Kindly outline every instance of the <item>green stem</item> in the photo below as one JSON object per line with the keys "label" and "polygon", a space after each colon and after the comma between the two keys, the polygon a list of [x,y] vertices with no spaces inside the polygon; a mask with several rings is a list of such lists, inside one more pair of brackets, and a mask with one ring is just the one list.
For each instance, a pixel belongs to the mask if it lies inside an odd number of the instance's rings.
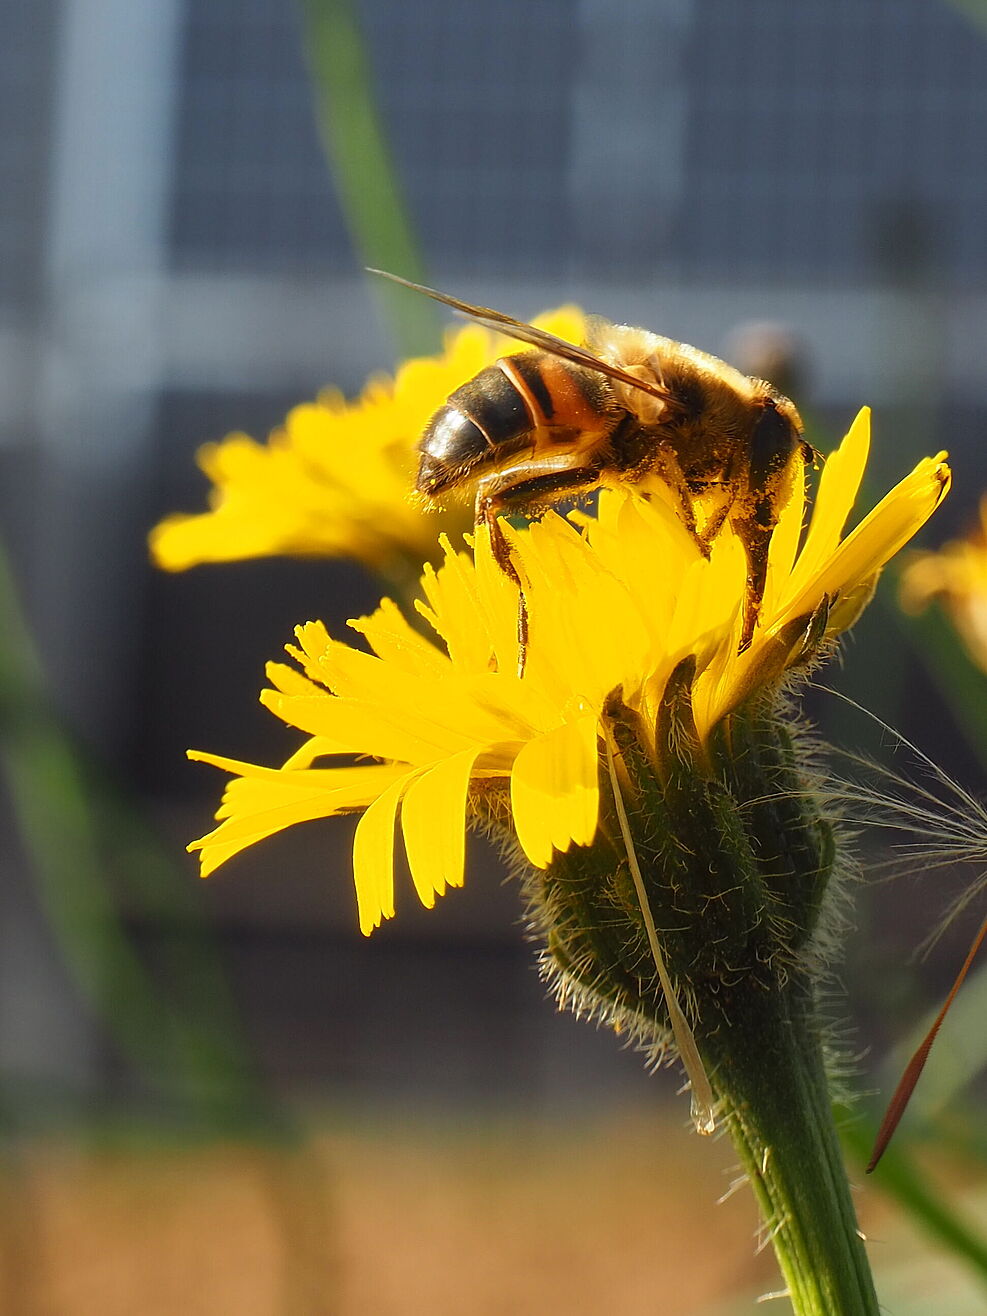
{"label": "green stem", "polygon": [[851,1197],[831,1111],[821,1043],[809,985],[794,976],[774,990],[765,990],[749,979],[729,993],[720,993],[701,1006],[702,1031],[698,1039],[721,1104],[721,1112],[747,1172],[797,1316],[877,1316],[879,1308]]}
{"label": "green stem", "polygon": [[[94,789],[92,769],[63,731],[49,702],[40,665],[22,615],[5,554],[0,545],[0,777],[6,780],[14,817],[27,854],[40,903],[62,953],[80,987],[125,1054],[160,1091],[180,1100],[201,1119],[228,1122],[234,1112],[252,1125],[269,1123],[264,1096],[255,1086],[247,1056],[238,1045],[231,1008],[224,1010],[218,966],[212,959],[205,926],[192,922],[192,910],[180,905],[182,877],[160,863],[156,866],[158,919],[168,915],[184,932],[166,957],[179,990],[193,979],[205,990],[198,1000],[179,1005],[172,994],[161,992],[132,943],[119,910],[107,868],[109,848],[101,834],[109,819],[108,798]],[[114,818],[117,844],[123,827],[122,807]]]}

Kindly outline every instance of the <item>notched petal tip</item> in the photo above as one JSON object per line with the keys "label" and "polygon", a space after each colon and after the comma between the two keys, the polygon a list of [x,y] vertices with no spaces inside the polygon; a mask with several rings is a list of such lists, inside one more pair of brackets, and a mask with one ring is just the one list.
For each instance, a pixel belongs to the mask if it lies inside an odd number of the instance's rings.
{"label": "notched petal tip", "polygon": [[528,741],[517,755],[511,774],[511,806],[518,839],[527,857],[536,867],[547,868],[555,851],[564,852],[573,844],[589,845],[597,831],[599,803],[598,715],[594,712]]}

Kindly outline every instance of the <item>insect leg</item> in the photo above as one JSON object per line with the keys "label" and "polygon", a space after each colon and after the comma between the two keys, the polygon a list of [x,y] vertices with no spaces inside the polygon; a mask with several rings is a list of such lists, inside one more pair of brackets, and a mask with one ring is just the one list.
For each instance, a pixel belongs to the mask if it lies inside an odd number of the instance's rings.
{"label": "insect leg", "polygon": [[500,507],[495,495],[485,496],[478,490],[476,506],[476,524],[486,523],[492,555],[499,568],[518,589],[517,643],[518,647],[518,677],[523,676],[526,661],[528,638],[528,615],[521,578],[511,558],[510,549],[499,522]]}
{"label": "insect leg", "polygon": [[[704,557],[709,558],[712,544],[730,514],[736,498],[736,485],[728,468],[717,478],[687,476],[674,452],[669,448],[660,452],[654,468],[664,487],[675,499],[674,510]],[[710,491],[717,491],[718,499],[715,506],[710,506]],[[696,515],[697,506],[702,509],[703,517],[701,527]]]}
{"label": "insect leg", "polygon": [[740,647],[741,651],[749,647],[760,612],[766,584],[770,542],[777,519],[772,497],[766,495],[753,500],[754,504],[749,514],[732,518],[735,528],[743,543],[747,559],[747,573]]}
{"label": "insect leg", "polygon": [[803,474],[806,462],[805,446],[799,433],[772,401],[767,401],[751,435],[746,493],[736,500],[730,519],[744,545],[748,563],[747,580],[740,649],[749,647],[758,618],[766,586],[770,541],[782,508],[791,495],[795,479]]}
{"label": "insect leg", "polygon": [[720,505],[707,515],[701,534],[697,534],[697,539],[705,557],[709,556],[712,544],[722,528],[731,510],[734,500],[734,493],[728,486],[727,481],[711,481],[707,483],[705,492],[714,487],[722,486],[723,497]]}
{"label": "insect leg", "polygon": [[676,501],[675,510],[686,529],[708,557],[708,549],[703,543],[698,533],[693,503],[694,493],[674,451],[667,447],[658,448],[654,469],[665,487],[674,497]]}
{"label": "insect leg", "polygon": [[522,580],[511,558],[510,547],[497,518],[514,507],[519,510],[530,511],[533,505],[548,504],[598,484],[600,470],[590,465],[572,465],[572,455],[560,455],[506,469],[482,478],[478,485],[476,500],[476,522],[487,525],[492,553],[496,563],[518,590],[518,675],[523,676],[526,660],[529,630],[527,605]]}

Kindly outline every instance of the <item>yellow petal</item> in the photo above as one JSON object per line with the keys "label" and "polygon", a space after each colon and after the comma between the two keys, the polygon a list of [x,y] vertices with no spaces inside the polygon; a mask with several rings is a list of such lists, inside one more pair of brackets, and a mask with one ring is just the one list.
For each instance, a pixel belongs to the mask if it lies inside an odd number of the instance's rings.
{"label": "yellow petal", "polygon": [[265,673],[269,681],[279,692],[287,695],[304,696],[312,696],[321,693],[321,688],[308,678],[289,665],[273,661],[265,664]]}
{"label": "yellow petal", "polygon": [[865,406],[859,412],[840,446],[825,462],[805,544],[796,564],[786,594],[788,600],[800,591],[835,551],[847,519],[858,494],[869,452],[871,410]]}
{"label": "yellow petal", "polygon": [[321,737],[339,746],[341,751],[384,759],[415,763],[427,763],[468,746],[471,737],[438,726],[417,713],[405,712],[398,706],[391,708],[382,699],[377,702],[347,700],[327,695],[303,696],[286,696],[271,690],[263,690],[260,697],[262,704],[283,721],[313,736]]}
{"label": "yellow petal", "polygon": [[449,668],[449,659],[413,627],[392,600],[384,599],[373,615],[348,622],[349,626],[365,637],[378,658],[412,673],[440,677],[446,674]]}
{"label": "yellow petal", "polygon": [[782,624],[793,615],[811,612],[824,595],[833,598],[871,578],[909,541],[930,516],[948,492],[951,477],[943,452],[932,458],[926,458],[888,494],[839,546],[811,581],[794,600],[787,602],[778,624]]}
{"label": "yellow petal", "polygon": [[394,917],[394,836],[396,812],[402,795],[416,775],[405,771],[368,807],[356,829],[353,848],[353,867],[361,932],[367,936],[386,918]]}
{"label": "yellow petal", "polygon": [[311,679],[337,694],[359,698],[379,689],[381,667],[379,658],[331,637],[321,622],[310,622],[295,629],[298,647],[287,645],[286,650],[300,664]]}
{"label": "yellow petal", "polygon": [[599,808],[597,746],[597,716],[594,712],[528,742],[517,756],[511,775],[511,803],[518,838],[526,855],[535,866],[547,867],[555,850],[566,851],[572,843],[589,845],[595,835]]}
{"label": "yellow petal", "polygon": [[762,603],[762,617],[769,617],[776,611],[778,601],[787,587],[801,540],[806,504],[806,478],[803,472],[794,482],[792,496],[783,509],[770,542],[768,571],[765,591]]}
{"label": "yellow petal", "polygon": [[338,745],[319,737],[310,737],[303,745],[288,758],[282,766],[282,770],[292,770],[309,768],[314,760],[321,757],[333,757],[345,752]]}
{"label": "yellow petal", "polygon": [[745,586],[747,566],[742,544],[734,535],[718,538],[714,544],[708,561],[700,556],[680,578],[673,616],[669,624],[666,645],[668,659],[675,665],[690,651],[705,657],[708,636],[712,634],[722,639],[727,639],[738,620]]}
{"label": "yellow petal", "polygon": [[566,520],[552,512],[525,531],[503,528],[516,560],[522,562],[529,619],[529,652],[525,681],[550,693],[557,706],[565,706],[571,697],[599,707],[606,693],[623,682],[628,672],[638,669],[649,646],[649,633],[638,606],[624,582],[604,566],[585,538]]}
{"label": "yellow petal", "polygon": [[841,595],[831,610],[827,619],[826,633],[832,636],[837,636],[852,629],[861,614],[873,598],[880,573],[876,572],[869,577],[865,577]]}
{"label": "yellow petal", "polygon": [[409,787],[402,802],[401,815],[402,830],[412,878],[422,904],[427,908],[433,907],[436,895],[444,895],[447,885],[462,886],[464,878],[466,817],[465,813],[467,794],[476,753],[472,750],[448,759],[420,775]]}
{"label": "yellow petal", "polygon": [[391,765],[377,765],[295,771],[262,768],[255,765],[191,750],[188,757],[211,764],[236,775],[228,784],[216,817],[223,820],[219,828],[189,845],[188,850],[201,850],[200,873],[204,878],[244,848],[299,822],[322,818],[367,806],[397,777],[405,776],[408,768]]}
{"label": "yellow petal", "polygon": [[444,562],[437,572],[427,565],[421,582],[427,603],[415,606],[445,643],[453,665],[462,670],[489,671],[493,660],[504,671],[514,664],[505,664],[502,657],[511,644],[516,645],[517,611],[517,593],[500,568],[490,564],[497,577],[498,594],[494,606],[486,596],[480,574],[486,554],[481,555],[475,564],[466,554],[454,552],[447,539],[443,539]]}

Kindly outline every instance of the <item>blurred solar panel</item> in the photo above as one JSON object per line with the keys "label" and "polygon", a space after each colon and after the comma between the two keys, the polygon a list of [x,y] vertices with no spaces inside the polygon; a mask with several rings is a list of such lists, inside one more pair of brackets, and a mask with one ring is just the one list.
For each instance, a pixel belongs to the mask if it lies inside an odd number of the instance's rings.
{"label": "blurred solar panel", "polygon": [[52,54],[53,0],[38,0],[37,4],[0,3],[0,120],[0,183],[5,201],[0,206],[0,307],[29,306],[38,293],[44,225],[42,219],[47,181],[46,153],[53,58]]}
{"label": "blurred solar panel", "polygon": [[[418,226],[429,248],[464,266],[557,260],[565,176],[571,6],[564,0],[525,6],[523,41],[519,39],[519,11],[515,5],[465,7],[447,0],[421,0],[412,7],[376,0],[361,7],[385,128]],[[226,268],[238,265],[285,267],[301,261],[352,268],[354,261],[315,130],[296,13],[278,0],[216,0],[208,6],[190,6],[186,23],[173,228],[173,256],[178,263]]]}
{"label": "blurred solar panel", "polygon": [[[595,64],[605,60],[588,6],[562,0],[464,7],[458,0],[367,0],[358,7],[388,136],[416,223],[434,265],[472,272],[565,273],[580,213],[616,195],[627,200],[617,218],[640,233],[610,231],[576,254],[585,274],[620,277],[630,272],[631,256],[659,259],[664,272],[707,281],[855,279],[880,270],[884,254],[902,240],[908,260],[932,260],[963,280],[987,278],[987,171],[977,167],[987,104],[987,41],[962,15],[924,0],[747,0],[674,0],[620,10],[623,49],[669,50],[681,73],[681,168],[675,168],[674,224],[655,223],[659,194],[667,199],[671,163],[659,129],[631,172],[620,148],[619,127],[605,111],[573,116]],[[347,235],[314,129],[295,10],[278,0],[216,0],[187,10],[172,249],[175,262],[210,267],[353,266]],[[653,86],[634,87],[642,122],[671,111]],[[624,70],[604,69],[615,98],[627,90]]]}
{"label": "blurred solar panel", "polygon": [[987,173],[982,166],[982,138],[987,106],[987,45],[980,31],[946,5],[919,0],[807,0],[798,5],[768,0],[738,6],[730,0],[706,0],[696,5],[690,52],[692,100],[685,205],[678,240],[685,273],[709,278],[854,279],[887,266],[889,254],[937,264],[943,273],[981,280],[987,275],[987,246],[981,241],[987,202]]}

